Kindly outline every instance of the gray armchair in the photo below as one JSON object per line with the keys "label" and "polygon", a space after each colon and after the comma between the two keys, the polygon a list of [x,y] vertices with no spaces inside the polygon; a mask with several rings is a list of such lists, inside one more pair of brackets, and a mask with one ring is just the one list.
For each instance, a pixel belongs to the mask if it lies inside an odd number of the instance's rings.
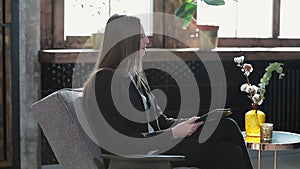
{"label": "gray armchair", "polygon": [[103,162],[101,155],[101,150],[85,133],[80,125],[76,114],[74,108],[73,98],[82,96],[82,90],[63,89],[53,93],[32,105],[33,115],[37,120],[47,139],[59,163],[63,169],[104,169]]}
{"label": "gray armchair", "polygon": [[[153,167],[153,162],[155,161],[159,162],[163,161],[164,164],[169,164],[170,160],[182,160],[182,157],[178,156],[160,157],[160,156],[136,160],[133,160],[129,158],[124,158],[116,156],[102,155],[100,147],[91,140],[83,129],[80,123],[81,117],[76,114],[74,106],[74,100],[82,97],[82,89],[61,89],[40,100],[32,105],[33,115],[38,122],[46,137],[62,169],[105,169],[103,162],[103,157],[111,160],[110,168],[118,168],[118,163],[122,164],[124,169],[124,165],[139,165],[142,167],[134,167],[141,169],[148,168],[142,165],[148,163]],[[133,167],[127,167],[128,168],[135,168]]]}

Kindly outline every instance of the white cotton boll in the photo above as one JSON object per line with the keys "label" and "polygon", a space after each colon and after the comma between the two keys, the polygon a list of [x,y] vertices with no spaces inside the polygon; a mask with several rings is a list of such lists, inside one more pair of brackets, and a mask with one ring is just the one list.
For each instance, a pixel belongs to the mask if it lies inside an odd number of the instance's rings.
{"label": "white cotton boll", "polygon": [[244,58],[245,58],[243,55],[239,57],[242,64],[244,62]]}
{"label": "white cotton boll", "polygon": [[235,63],[238,63],[239,62],[237,57],[235,57],[234,60]]}
{"label": "white cotton boll", "polygon": [[251,85],[249,88],[249,93],[256,94],[258,90],[258,87],[255,85]]}
{"label": "white cotton boll", "polygon": [[246,83],[242,85],[241,85],[240,89],[242,92],[246,92],[247,89],[249,85]]}
{"label": "white cotton boll", "polygon": [[259,98],[261,96],[258,94],[254,94],[252,98],[253,102],[254,103],[260,105],[261,105],[263,101]]}
{"label": "white cotton boll", "polygon": [[249,76],[252,71],[253,73],[253,68],[251,64],[243,64],[243,68],[245,72],[245,75],[248,76]]}
{"label": "white cotton boll", "polygon": [[250,74],[250,72],[246,72],[248,71],[244,72],[245,77],[246,76],[249,76]]}
{"label": "white cotton boll", "polygon": [[246,92],[249,93],[251,92],[251,85],[248,85],[246,88]]}
{"label": "white cotton boll", "polygon": [[241,57],[236,57],[234,58],[234,62],[238,64],[238,65],[242,65],[242,64],[244,61],[244,56],[239,56]]}

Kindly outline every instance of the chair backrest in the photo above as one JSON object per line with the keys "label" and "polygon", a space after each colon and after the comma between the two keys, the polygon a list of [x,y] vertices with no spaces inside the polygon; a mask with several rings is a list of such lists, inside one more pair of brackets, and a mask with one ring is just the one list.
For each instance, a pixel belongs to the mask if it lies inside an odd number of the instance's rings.
{"label": "chair backrest", "polygon": [[100,147],[95,144],[88,136],[84,131],[80,124],[78,118],[78,114],[76,114],[74,106],[74,100],[81,99],[82,97],[82,90],[78,89],[62,89],[58,91],[53,93],[37,102],[32,105],[33,115],[38,122],[46,137],[59,163],[63,169],[104,169],[103,163],[103,159],[101,157],[101,151]]}

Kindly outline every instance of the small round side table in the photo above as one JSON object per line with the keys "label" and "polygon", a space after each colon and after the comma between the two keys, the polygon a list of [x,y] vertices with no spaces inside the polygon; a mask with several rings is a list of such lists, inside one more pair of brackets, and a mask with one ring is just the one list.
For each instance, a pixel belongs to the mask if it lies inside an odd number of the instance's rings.
{"label": "small round side table", "polygon": [[246,146],[249,149],[254,150],[258,150],[258,169],[262,168],[261,167],[261,151],[274,151],[274,169],[277,169],[277,151],[282,150],[289,150],[296,149],[300,148],[300,134],[282,131],[273,131],[273,134],[272,141],[268,143],[262,142],[261,142],[259,137],[248,137],[245,132],[242,132],[243,135],[245,140]]}

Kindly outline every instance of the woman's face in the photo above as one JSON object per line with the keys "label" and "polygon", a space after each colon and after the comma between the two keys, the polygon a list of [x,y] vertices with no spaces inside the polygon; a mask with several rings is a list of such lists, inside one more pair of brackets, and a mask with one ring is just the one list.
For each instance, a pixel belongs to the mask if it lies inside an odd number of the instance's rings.
{"label": "woman's face", "polygon": [[140,55],[143,56],[145,55],[147,43],[148,45],[149,43],[150,42],[148,38],[145,34],[143,27],[141,25],[141,32],[140,47]]}

